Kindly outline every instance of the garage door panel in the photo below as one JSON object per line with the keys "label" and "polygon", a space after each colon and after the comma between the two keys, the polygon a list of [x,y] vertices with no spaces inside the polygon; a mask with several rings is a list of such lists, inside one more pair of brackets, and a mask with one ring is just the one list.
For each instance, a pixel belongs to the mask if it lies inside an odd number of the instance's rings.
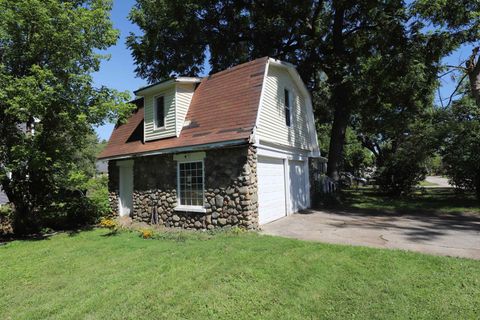
{"label": "garage door panel", "polygon": [[283,159],[279,159],[264,157],[259,157],[257,169],[258,179],[258,190],[259,212],[259,223],[264,224],[286,216],[285,199],[285,175]]}
{"label": "garage door panel", "polygon": [[307,183],[306,164],[304,161],[300,161],[290,160],[289,163],[290,196],[289,203],[290,212],[297,212],[304,209],[308,207]]}

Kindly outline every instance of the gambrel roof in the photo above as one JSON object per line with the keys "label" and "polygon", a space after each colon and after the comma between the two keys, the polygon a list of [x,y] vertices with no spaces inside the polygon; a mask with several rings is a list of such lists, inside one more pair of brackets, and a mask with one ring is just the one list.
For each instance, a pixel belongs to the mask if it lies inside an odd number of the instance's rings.
{"label": "gambrel roof", "polygon": [[211,75],[202,79],[195,91],[185,119],[187,125],[183,127],[179,136],[144,142],[143,137],[143,124],[144,118],[143,97],[132,102],[137,105],[137,109],[131,116],[125,124],[116,126],[110,138],[107,146],[98,158],[116,158],[140,154],[146,154],[156,151],[175,149],[185,147],[200,146],[223,142],[236,143],[247,143],[255,126],[266,67],[269,59],[265,57],[245,63]]}

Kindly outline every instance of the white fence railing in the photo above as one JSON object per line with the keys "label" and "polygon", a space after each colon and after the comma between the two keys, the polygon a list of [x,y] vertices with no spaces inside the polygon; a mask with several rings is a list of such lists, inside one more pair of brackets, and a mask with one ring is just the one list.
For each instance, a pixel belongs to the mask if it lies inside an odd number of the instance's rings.
{"label": "white fence railing", "polygon": [[325,175],[321,175],[318,182],[319,184],[320,190],[318,190],[322,193],[328,194],[333,193],[337,190],[337,186],[336,182],[329,177]]}

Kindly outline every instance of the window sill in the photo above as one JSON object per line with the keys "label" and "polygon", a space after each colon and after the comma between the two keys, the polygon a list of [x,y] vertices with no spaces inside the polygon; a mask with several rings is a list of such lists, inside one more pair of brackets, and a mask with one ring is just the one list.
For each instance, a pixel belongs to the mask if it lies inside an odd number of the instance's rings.
{"label": "window sill", "polygon": [[174,208],[175,211],[192,212],[202,213],[206,213],[206,209],[204,207],[200,206],[178,206]]}
{"label": "window sill", "polygon": [[159,127],[154,126],[153,131],[156,132],[162,132],[166,131],[166,127],[165,126]]}

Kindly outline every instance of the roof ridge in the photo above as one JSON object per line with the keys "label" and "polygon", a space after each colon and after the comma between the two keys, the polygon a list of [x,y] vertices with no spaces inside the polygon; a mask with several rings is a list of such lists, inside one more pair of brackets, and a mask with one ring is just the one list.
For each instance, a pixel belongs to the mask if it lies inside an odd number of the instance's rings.
{"label": "roof ridge", "polygon": [[264,57],[259,58],[239,64],[223,70],[207,76],[203,78],[205,79],[209,79],[227,74],[231,72],[237,71],[240,69],[244,68],[262,61],[263,60],[264,60],[266,64],[269,58],[268,56],[264,56]]}

